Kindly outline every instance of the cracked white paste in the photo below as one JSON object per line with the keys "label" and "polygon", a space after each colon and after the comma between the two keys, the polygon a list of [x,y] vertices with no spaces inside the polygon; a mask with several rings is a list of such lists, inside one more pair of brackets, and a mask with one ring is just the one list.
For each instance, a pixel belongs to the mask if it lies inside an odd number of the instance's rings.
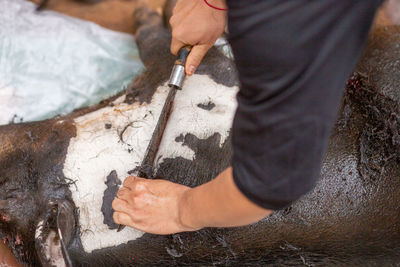
{"label": "cracked white paste", "polygon": [[[229,87],[216,83],[212,79],[205,75],[196,75],[186,78],[182,89],[177,92],[171,114],[167,125],[156,157],[157,161],[157,167],[167,158],[182,157],[191,160],[195,158],[194,151],[187,146],[183,146],[183,142],[176,142],[175,139],[182,134],[184,136],[189,133],[194,135],[200,139],[206,139],[217,133],[221,134],[220,145],[222,147],[229,134],[237,104],[235,96],[238,91],[238,87]],[[198,107],[198,104],[206,104],[212,103],[216,106],[210,110],[206,110]]]}
{"label": "cracked white paste", "polygon": [[[97,249],[119,245],[143,236],[143,232],[126,227],[123,231],[109,230],[107,225],[103,223],[103,215],[101,211],[106,178],[114,170],[118,173],[118,178],[122,181],[127,177],[129,171],[140,165],[161,111],[169,89],[166,85],[161,85],[156,91],[150,103],[135,103],[130,105],[123,102],[124,96],[114,101],[114,107],[106,107],[75,119],[77,134],[70,141],[63,171],[66,178],[76,181],[76,186],[70,186],[73,199],[80,212],[81,240],[86,253]],[[170,117],[158,153],[158,165],[166,158],[182,157],[190,160],[194,158],[194,152],[180,142],[175,141],[176,137],[190,133],[201,139],[207,138],[218,132],[221,136],[220,146],[225,142],[229,134],[236,105],[235,96],[239,87],[228,87],[218,84],[206,75],[194,75],[186,79],[182,90],[177,92]],[[198,104],[205,104],[209,102],[215,103],[215,107],[210,110],[199,109]],[[105,124],[112,124],[111,129],[106,129]]]}

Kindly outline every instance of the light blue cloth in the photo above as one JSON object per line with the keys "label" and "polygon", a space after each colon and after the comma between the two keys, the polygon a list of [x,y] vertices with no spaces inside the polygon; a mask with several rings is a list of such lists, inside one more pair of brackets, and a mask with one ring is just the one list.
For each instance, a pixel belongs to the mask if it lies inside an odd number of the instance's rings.
{"label": "light blue cloth", "polygon": [[66,114],[77,108],[90,105],[115,94],[124,89],[143,68],[139,58],[137,48],[132,35],[111,31],[92,23],[50,11],[35,12],[35,4],[24,0],[0,0],[0,124],[6,124],[14,117],[14,122],[39,120],[52,117],[58,114]]}

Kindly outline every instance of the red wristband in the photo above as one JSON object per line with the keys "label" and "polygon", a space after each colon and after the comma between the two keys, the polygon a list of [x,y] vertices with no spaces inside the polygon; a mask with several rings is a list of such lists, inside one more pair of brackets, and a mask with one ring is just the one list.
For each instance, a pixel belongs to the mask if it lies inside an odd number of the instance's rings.
{"label": "red wristband", "polygon": [[227,11],[229,9],[219,8],[215,6],[210,4],[210,2],[209,4],[207,0],[204,0],[205,3],[210,7],[217,10],[223,11]]}

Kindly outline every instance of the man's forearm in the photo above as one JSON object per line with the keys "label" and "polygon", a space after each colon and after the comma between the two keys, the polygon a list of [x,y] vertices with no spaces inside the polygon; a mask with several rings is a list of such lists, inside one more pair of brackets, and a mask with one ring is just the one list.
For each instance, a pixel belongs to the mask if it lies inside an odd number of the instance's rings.
{"label": "man's forearm", "polygon": [[[257,221],[272,213],[272,211],[261,208],[246,198],[235,185],[232,175],[232,169],[228,168],[211,181],[203,185],[193,188],[163,180],[151,180],[138,177],[127,177],[112,204],[114,210],[113,219],[118,224],[123,224],[145,232],[157,234],[169,234],[200,229],[204,227],[230,227],[246,225]],[[186,45],[192,45],[193,47],[186,62],[185,69],[188,75],[192,75],[205,55],[225,29],[227,12],[219,9],[227,8],[225,0],[208,0],[209,6],[202,0],[179,0],[174,10],[174,14],[170,20],[172,31],[171,53],[177,54],[180,48]]]}
{"label": "man's forearm", "polygon": [[232,168],[230,167],[221,173],[213,180],[207,183],[186,191],[180,204],[179,211],[182,224],[189,228],[198,229],[205,227],[230,227],[246,225],[258,221],[272,213],[273,211],[264,209],[258,206],[246,198],[239,190],[233,181]]}

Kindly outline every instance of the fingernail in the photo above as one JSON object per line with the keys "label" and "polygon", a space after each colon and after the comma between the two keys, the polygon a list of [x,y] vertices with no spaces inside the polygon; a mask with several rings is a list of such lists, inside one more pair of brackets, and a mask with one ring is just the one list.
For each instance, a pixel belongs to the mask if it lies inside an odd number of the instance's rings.
{"label": "fingernail", "polygon": [[196,69],[197,68],[193,65],[190,65],[189,68],[189,75],[193,75]]}

